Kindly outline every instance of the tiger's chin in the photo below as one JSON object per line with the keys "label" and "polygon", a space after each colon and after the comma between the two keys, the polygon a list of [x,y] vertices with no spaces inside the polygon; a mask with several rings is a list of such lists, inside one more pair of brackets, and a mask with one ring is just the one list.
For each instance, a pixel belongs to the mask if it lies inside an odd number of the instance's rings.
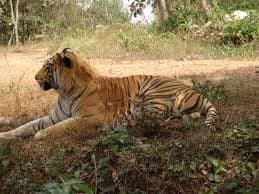
{"label": "tiger's chin", "polygon": [[52,88],[50,84],[49,83],[44,81],[45,82],[40,82],[39,84],[41,89],[45,91],[46,91]]}

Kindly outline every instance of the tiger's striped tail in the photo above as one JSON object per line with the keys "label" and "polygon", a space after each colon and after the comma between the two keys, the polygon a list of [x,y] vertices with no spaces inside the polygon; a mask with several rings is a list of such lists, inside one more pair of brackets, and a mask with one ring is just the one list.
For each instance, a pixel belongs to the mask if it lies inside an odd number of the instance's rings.
{"label": "tiger's striped tail", "polygon": [[205,117],[206,115],[205,123],[210,130],[215,130],[216,128],[215,123],[216,125],[216,119],[217,113],[216,108],[211,104],[213,103],[207,102],[205,106]]}

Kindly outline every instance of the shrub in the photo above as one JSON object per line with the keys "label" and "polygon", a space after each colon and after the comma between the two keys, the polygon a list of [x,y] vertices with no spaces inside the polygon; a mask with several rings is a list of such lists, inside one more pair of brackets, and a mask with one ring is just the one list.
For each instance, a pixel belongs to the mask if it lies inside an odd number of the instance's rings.
{"label": "shrub", "polygon": [[224,24],[223,27],[223,42],[224,44],[228,44],[241,45],[245,43],[248,43],[254,40],[258,37],[259,33],[259,20],[254,16],[252,15],[242,20],[238,20],[230,21]]}
{"label": "shrub", "polygon": [[195,80],[192,80],[193,88],[198,91],[202,94],[206,96],[210,101],[224,101],[228,98],[227,97],[225,86],[223,83],[218,84],[214,84],[209,81],[208,80],[203,83],[201,83]]}
{"label": "shrub", "polygon": [[169,16],[168,20],[161,23],[158,27],[158,31],[164,31],[162,32],[172,31],[176,31],[174,32],[181,31],[185,31],[189,28],[188,27],[192,22],[191,18],[189,15],[189,14],[188,10],[183,7],[177,7],[169,12]]}

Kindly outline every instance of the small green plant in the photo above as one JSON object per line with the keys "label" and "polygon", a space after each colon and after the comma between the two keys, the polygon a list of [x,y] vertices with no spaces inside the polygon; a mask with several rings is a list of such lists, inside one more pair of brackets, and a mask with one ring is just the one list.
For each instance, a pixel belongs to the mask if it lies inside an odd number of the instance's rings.
{"label": "small green plant", "polygon": [[239,126],[235,126],[231,131],[231,136],[236,138],[239,139],[247,141],[253,140],[257,141],[259,139],[259,135],[256,129],[258,125],[256,123],[256,118],[252,117],[253,118],[248,118],[243,121]]}
{"label": "small green plant", "polygon": [[36,194],[74,194],[78,193],[93,194],[93,191],[82,181],[78,179],[69,179],[71,180],[63,181],[60,183],[55,182],[51,183],[44,184],[41,188],[39,192],[36,192]]}
{"label": "small green plant", "polygon": [[50,176],[54,177],[58,176],[58,175],[63,169],[63,161],[65,153],[65,149],[61,149],[63,150],[58,151],[53,155],[46,160],[42,161],[43,167],[44,165],[44,169]]}
{"label": "small green plant", "polygon": [[212,182],[216,182],[216,183],[221,181],[221,179],[220,174],[224,172],[228,172],[227,171],[219,160],[213,158],[207,157],[207,162],[209,166],[210,167],[212,168],[212,172],[208,174],[208,180]]}
{"label": "small green plant", "polygon": [[227,98],[228,97],[226,91],[224,83],[214,84],[210,81],[208,80],[203,83],[201,83],[196,80],[192,80],[193,88],[198,91],[202,94],[206,96],[209,100],[214,101],[225,101]]}
{"label": "small green plant", "polygon": [[186,161],[182,161],[178,163],[174,163],[174,164],[168,166],[167,170],[170,176],[177,178],[181,181],[186,181],[195,173],[197,168],[197,164],[194,160],[190,162],[190,163]]}
{"label": "small green plant", "polygon": [[102,145],[105,147],[110,149],[111,151],[118,152],[124,149],[130,144],[129,137],[127,129],[123,128],[116,128],[108,131],[108,133],[104,137],[101,142],[101,146]]}

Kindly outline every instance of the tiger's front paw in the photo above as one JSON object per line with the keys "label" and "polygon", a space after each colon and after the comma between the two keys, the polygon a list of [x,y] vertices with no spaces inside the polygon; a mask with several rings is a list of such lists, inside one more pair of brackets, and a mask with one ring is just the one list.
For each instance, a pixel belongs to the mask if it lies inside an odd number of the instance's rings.
{"label": "tiger's front paw", "polygon": [[0,139],[7,139],[5,140],[16,139],[17,138],[13,133],[9,132],[2,132],[4,133],[0,133]]}
{"label": "tiger's front paw", "polygon": [[38,140],[41,139],[45,138],[47,136],[47,132],[45,130],[41,130],[37,132],[34,136],[34,138]]}

